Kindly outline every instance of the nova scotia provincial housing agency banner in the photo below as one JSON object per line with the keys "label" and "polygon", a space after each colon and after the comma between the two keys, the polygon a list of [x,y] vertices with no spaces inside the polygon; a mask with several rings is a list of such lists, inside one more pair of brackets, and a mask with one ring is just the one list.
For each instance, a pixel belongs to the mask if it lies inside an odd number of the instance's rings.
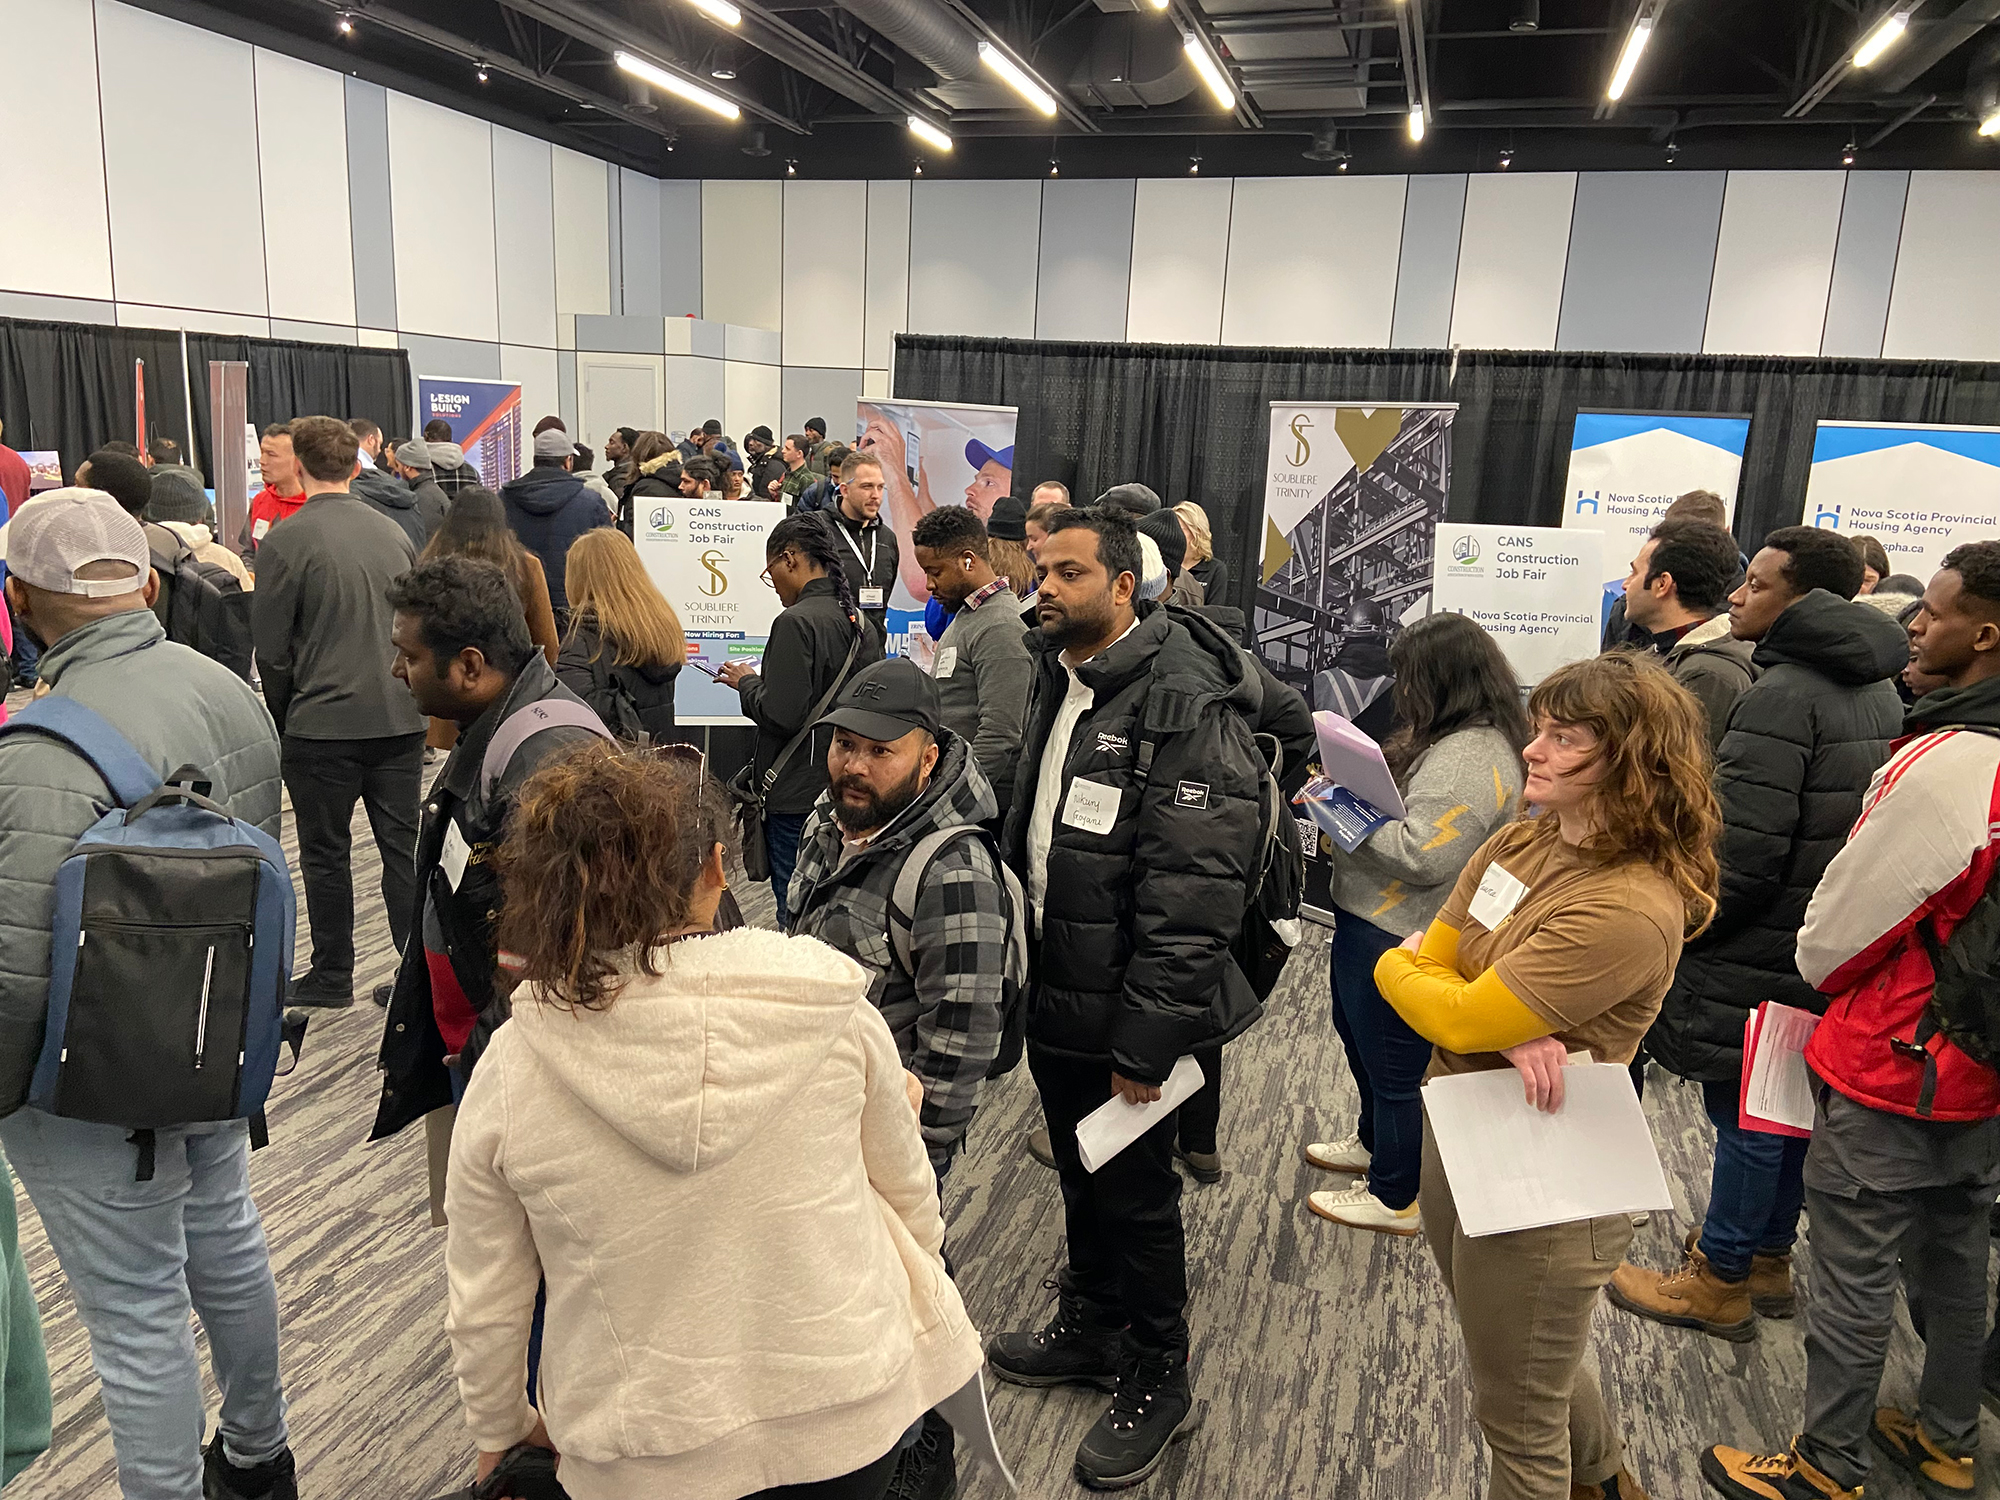
{"label": "nova scotia provincial housing agency banner", "polygon": [[763,577],[766,538],[784,515],[784,507],[767,502],[694,500],[675,497],[643,502],[634,517],[634,541],[648,574],[677,613],[686,634],[689,660],[675,681],[676,723],[685,726],[750,724],[740,710],[739,693],[714,679],[712,674],[729,661],[761,662],[772,624],[781,608],[775,589]]}
{"label": "nova scotia provincial housing agency banner", "polygon": [[2000,538],[2000,428],[1822,421],[1817,426],[1802,523],[1850,534],[1873,535],[1883,544],[1893,573],[1911,574],[1926,584],[1952,548],[1964,542]]}

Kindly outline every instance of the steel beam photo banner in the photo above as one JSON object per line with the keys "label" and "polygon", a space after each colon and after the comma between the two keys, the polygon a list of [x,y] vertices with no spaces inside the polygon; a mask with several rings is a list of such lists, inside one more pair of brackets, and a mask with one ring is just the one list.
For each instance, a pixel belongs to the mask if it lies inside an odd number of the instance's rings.
{"label": "steel beam photo banner", "polygon": [[2000,428],[1822,421],[1817,426],[1802,523],[1850,534],[1874,535],[1885,547],[1892,573],[1910,574],[1926,584],[1952,548],[1964,542],[2000,538]]}

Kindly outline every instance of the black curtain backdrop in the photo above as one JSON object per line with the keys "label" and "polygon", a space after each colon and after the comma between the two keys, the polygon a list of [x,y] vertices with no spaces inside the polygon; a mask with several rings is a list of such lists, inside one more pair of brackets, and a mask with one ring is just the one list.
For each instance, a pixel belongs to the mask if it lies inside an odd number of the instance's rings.
{"label": "black curtain backdrop", "polygon": [[1272,401],[1457,402],[1448,519],[1498,524],[1560,525],[1574,416],[1579,409],[1752,415],[1736,513],[1736,534],[1749,551],[1768,530],[1800,521],[1817,420],[1837,419],[2000,426],[2000,365],[1955,362],[1550,352],[1263,349],[1051,342],[898,335],[894,390],[899,398],[1018,406],[1015,489],[1023,498],[1040,479],[1060,479],[1082,503],[1119,481],[1144,481],[1169,503],[1196,499],[1211,515],[1217,550],[1237,579],[1256,577]]}
{"label": "black curtain backdrop", "polygon": [[[145,359],[148,437],[165,436],[184,443],[187,430],[179,332],[0,318],[0,440],[19,450],[58,450],[67,476],[98,445],[111,437],[134,441],[134,357]],[[187,337],[187,386],[194,403],[195,463],[212,482],[208,388],[210,359],[241,360],[248,364],[248,416],[258,426],[307,414],[369,417],[392,436],[406,433],[414,406],[413,384],[405,351],[190,333]]]}

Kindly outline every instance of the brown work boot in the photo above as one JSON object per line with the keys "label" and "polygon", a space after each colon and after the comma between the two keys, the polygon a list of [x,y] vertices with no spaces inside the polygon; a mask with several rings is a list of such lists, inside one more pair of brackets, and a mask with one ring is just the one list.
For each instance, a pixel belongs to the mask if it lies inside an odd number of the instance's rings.
{"label": "brown work boot", "polygon": [[1774,1455],[1762,1455],[1719,1445],[1707,1449],[1700,1459],[1701,1472],[1710,1485],[1731,1500],[1860,1500],[1862,1488],[1845,1489],[1792,1451]]}
{"label": "brown work boot", "polygon": [[[1795,1316],[1797,1307],[1791,1276],[1792,1258],[1790,1251],[1779,1253],[1758,1253],[1753,1256],[1748,1285],[1753,1310],[1759,1315],[1776,1319],[1788,1319]],[[1698,1243],[1702,1226],[1689,1229],[1684,1239],[1684,1250],[1693,1251]]]}
{"label": "brown work boot", "polygon": [[1663,1324],[1693,1328],[1736,1343],[1755,1338],[1756,1318],[1750,1302],[1747,1280],[1730,1283],[1716,1277],[1699,1248],[1690,1248],[1681,1267],[1667,1274],[1623,1263],[1614,1272],[1606,1292],[1612,1302],[1619,1307]]}
{"label": "brown work boot", "polygon": [[1924,1430],[1920,1422],[1894,1407],[1878,1408],[1871,1426],[1871,1436],[1877,1448],[1914,1477],[1925,1494],[1943,1500],[1972,1495],[1975,1487],[1974,1459],[1970,1456],[1958,1457],[1946,1453]]}
{"label": "brown work boot", "polygon": [[1572,1482],[1570,1493],[1571,1500],[1650,1500],[1646,1493],[1625,1467],[1621,1466],[1617,1474],[1597,1484],[1587,1485]]}

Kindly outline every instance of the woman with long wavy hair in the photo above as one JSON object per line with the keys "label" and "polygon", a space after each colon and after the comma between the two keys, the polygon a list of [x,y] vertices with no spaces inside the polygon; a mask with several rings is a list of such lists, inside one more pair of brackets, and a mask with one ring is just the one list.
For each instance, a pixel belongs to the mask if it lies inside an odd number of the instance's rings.
{"label": "woman with long wavy hair", "polygon": [[[1561,668],[1535,688],[1528,706],[1536,735],[1525,751],[1524,815],[1489,838],[1467,865],[1434,921],[1380,958],[1375,972],[1382,994],[1411,1027],[1436,1045],[1429,1076],[1513,1067],[1521,1074],[1528,1103],[1549,1113],[1561,1108],[1567,1055],[1586,1050],[1595,1062],[1629,1064],[1669,988],[1683,941],[1707,926],[1716,908],[1720,811],[1712,789],[1705,711],[1664,669],[1630,654],[1615,653]],[[1425,1236],[1457,1305],[1479,1421],[1491,1452],[1488,1500],[1643,1500],[1593,1376],[1584,1366],[1592,1310],[1633,1235],[1629,1216],[1619,1215],[1475,1238],[1464,1234],[1434,1138],[1426,1129],[1419,1200]]]}
{"label": "woman with long wavy hair", "polygon": [[599,527],[578,536],[566,555],[566,589],[572,614],[556,664],[559,679],[594,709],[621,740],[666,743],[675,737],[675,684],[688,655],[684,631],[673,609],[647,573],[631,540],[615,528]]}

